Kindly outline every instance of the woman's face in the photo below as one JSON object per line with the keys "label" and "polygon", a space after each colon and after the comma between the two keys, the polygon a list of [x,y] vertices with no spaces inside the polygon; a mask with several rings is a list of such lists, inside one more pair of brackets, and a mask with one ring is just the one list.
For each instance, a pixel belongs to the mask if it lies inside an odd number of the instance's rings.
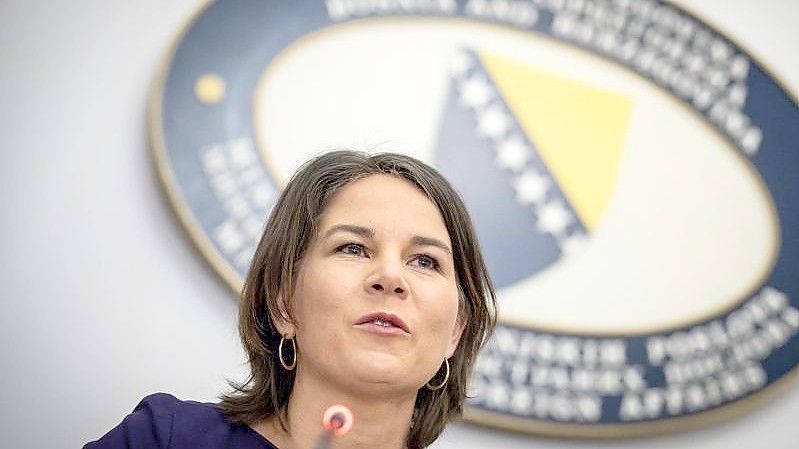
{"label": "woman's face", "polygon": [[288,334],[295,334],[299,354],[298,369],[305,376],[337,383],[340,388],[366,391],[372,387],[385,387],[390,391],[416,391],[435,374],[444,360],[454,353],[464,325],[458,318],[458,293],[450,240],[441,214],[425,194],[408,181],[389,175],[373,175],[345,186],[331,198],[321,218],[318,231],[302,260],[292,304],[296,325],[282,325]]}

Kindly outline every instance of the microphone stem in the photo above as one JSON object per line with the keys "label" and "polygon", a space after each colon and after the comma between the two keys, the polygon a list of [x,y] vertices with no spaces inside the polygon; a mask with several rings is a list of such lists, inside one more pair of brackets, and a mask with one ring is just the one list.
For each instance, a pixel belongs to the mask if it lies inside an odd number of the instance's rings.
{"label": "microphone stem", "polygon": [[329,449],[331,445],[332,438],[334,434],[334,429],[326,429],[318,439],[314,449]]}

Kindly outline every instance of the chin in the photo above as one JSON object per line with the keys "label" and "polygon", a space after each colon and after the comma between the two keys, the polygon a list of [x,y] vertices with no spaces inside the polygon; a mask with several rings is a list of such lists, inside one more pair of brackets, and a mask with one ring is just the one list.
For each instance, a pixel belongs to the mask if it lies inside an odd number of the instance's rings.
{"label": "chin", "polygon": [[352,364],[347,372],[348,377],[361,383],[378,386],[383,385],[389,387],[393,386],[397,388],[406,387],[410,380],[409,372],[411,367],[407,366],[400,358],[389,354],[381,353],[376,354],[365,354]]}

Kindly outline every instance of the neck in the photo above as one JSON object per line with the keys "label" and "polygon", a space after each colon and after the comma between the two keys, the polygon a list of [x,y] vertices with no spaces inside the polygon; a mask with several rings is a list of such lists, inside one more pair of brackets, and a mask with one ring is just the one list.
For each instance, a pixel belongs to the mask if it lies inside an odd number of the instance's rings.
{"label": "neck", "polygon": [[355,392],[336,387],[309,374],[305,375],[299,368],[289,401],[288,414],[289,432],[285,432],[281,427],[276,417],[271,417],[264,422],[254,425],[255,430],[263,434],[280,449],[311,449],[322,432],[321,418],[326,408],[334,404],[341,404],[350,408],[354,416],[354,425],[351,431],[345,435],[334,437],[332,448],[363,449],[370,448],[404,449],[416,396],[413,392],[398,396],[379,395],[372,392]]}

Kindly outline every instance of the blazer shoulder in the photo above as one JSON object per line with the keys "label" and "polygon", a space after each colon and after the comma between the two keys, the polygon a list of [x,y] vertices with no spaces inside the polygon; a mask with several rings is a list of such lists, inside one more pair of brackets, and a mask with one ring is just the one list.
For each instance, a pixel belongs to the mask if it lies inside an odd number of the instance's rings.
{"label": "blazer shoulder", "polygon": [[127,449],[152,448],[169,449],[175,412],[181,401],[168,393],[156,393],[144,397],[135,407],[119,424],[98,440],[86,444],[83,449]]}

